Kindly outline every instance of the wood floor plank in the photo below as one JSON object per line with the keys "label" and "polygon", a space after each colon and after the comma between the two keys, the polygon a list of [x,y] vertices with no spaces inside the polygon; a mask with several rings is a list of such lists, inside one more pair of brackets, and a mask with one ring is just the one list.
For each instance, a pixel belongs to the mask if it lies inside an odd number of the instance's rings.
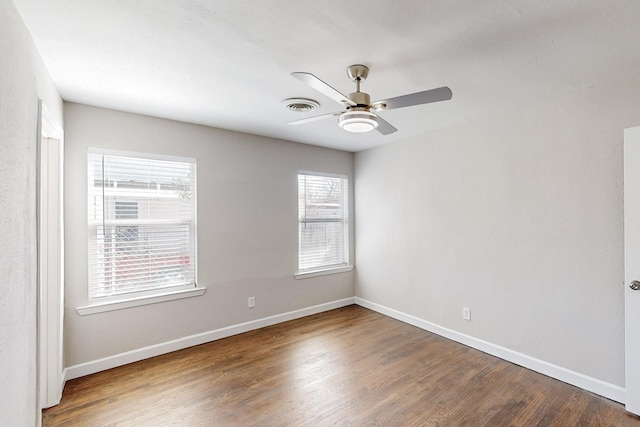
{"label": "wood floor plank", "polygon": [[640,426],[640,419],[625,412],[622,405],[358,306],[343,308],[264,328],[69,381],[66,385],[61,403],[43,412],[43,426],[354,426]]}

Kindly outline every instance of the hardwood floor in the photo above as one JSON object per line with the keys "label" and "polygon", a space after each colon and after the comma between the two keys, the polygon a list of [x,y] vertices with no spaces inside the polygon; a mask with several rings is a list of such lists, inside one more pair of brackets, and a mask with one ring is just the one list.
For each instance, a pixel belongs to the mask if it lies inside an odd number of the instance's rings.
{"label": "hardwood floor", "polygon": [[349,306],[220,340],[69,381],[60,404],[44,411],[43,423],[48,426],[640,426],[640,419],[625,412],[622,405],[358,306]]}

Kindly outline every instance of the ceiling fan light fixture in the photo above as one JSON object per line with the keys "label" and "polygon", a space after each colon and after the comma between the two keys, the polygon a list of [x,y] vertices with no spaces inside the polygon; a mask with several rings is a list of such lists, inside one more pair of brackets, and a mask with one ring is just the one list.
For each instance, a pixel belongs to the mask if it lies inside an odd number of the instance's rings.
{"label": "ceiling fan light fixture", "polygon": [[377,116],[371,112],[365,111],[346,111],[339,116],[339,126],[346,131],[356,133],[362,133],[371,131],[377,128],[379,124]]}

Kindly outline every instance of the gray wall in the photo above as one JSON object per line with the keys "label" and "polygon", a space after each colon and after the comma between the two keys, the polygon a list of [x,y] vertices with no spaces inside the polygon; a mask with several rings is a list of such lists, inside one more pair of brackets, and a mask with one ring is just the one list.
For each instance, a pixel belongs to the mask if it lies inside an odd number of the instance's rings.
{"label": "gray wall", "polygon": [[[640,124],[640,75],[628,80],[589,89],[578,89],[520,109],[479,119],[399,143],[356,154],[355,162],[357,260],[356,295],[399,311],[615,385],[624,386],[623,259],[623,129]],[[462,321],[462,306],[472,309],[472,321]]]}
{"label": "gray wall", "polygon": [[[353,181],[353,155],[349,153],[195,125],[69,103],[65,103],[65,271],[66,275],[65,332],[66,365],[70,366],[219,328],[354,296],[353,272],[299,280],[292,277],[297,268],[297,171],[306,170],[345,174]],[[79,316],[75,308],[87,304],[87,180],[86,152],[90,146],[197,158],[198,177],[198,283],[208,288],[204,296],[84,316]],[[248,296],[256,296],[257,308],[247,309]]]}
{"label": "gray wall", "polygon": [[23,426],[36,425],[36,284],[37,274],[36,251],[36,161],[37,139],[37,98],[41,98],[56,120],[62,123],[62,112],[61,101],[47,73],[28,32],[12,1],[0,0],[0,26],[2,33],[0,40],[0,145],[2,152],[0,159],[0,274],[2,282],[0,286],[0,410],[2,425]]}

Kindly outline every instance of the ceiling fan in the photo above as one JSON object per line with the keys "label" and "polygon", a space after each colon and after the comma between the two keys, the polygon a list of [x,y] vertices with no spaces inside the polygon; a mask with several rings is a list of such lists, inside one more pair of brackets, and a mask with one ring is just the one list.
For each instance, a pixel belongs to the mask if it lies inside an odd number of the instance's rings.
{"label": "ceiling fan", "polygon": [[294,121],[288,124],[295,125],[302,124],[337,116],[339,126],[346,131],[359,133],[366,132],[376,129],[380,134],[387,135],[397,131],[397,129],[374,112],[448,100],[452,99],[452,91],[446,86],[373,102],[371,102],[369,94],[360,91],[360,83],[368,77],[369,69],[366,65],[357,64],[347,67],[347,73],[350,79],[356,83],[356,90],[347,97],[311,73],[301,72],[293,72],[291,75],[317,91],[325,95],[346,107],[345,111],[330,113]]}

